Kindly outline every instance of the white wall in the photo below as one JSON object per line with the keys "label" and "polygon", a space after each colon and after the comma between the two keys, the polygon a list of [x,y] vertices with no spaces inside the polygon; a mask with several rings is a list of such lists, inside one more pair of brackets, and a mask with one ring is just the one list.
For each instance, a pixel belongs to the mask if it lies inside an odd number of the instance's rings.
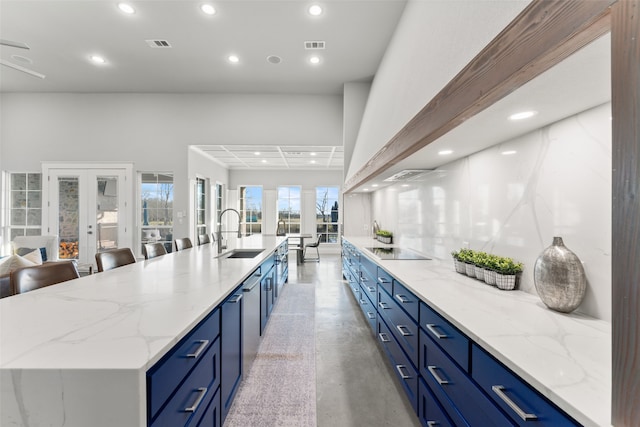
{"label": "white wall", "polygon": [[[188,146],[206,144],[322,145],[334,146],[342,144],[342,96],[302,95],[158,94],[2,93],[0,97],[0,145],[1,149],[0,170],[38,172],[42,161],[92,161],[134,163],[134,170],[173,172],[175,181],[174,210],[188,212],[192,205],[189,200],[190,188],[188,165]],[[187,236],[191,232],[187,222],[174,226],[175,236]]]}
{"label": "white wall", "polygon": [[[439,168],[419,183],[411,183],[406,187],[397,184],[374,193],[372,198],[373,214],[382,228],[394,231],[394,243],[449,261],[450,251],[465,247],[514,258],[525,263],[521,284],[522,290],[536,295],[532,272],[535,261],[544,248],[550,245],[554,236],[563,236],[565,245],[577,254],[583,262],[588,280],[588,287],[585,299],[578,311],[600,319],[611,321],[611,118],[610,103],[576,115],[515,139],[497,145]],[[516,154],[508,156],[500,154],[507,150],[516,150]]]}
{"label": "white wall", "polygon": [[371,83],[365,83],[349,82],[344,85],[343,92],[343,138],[344,160],[344,174],[345,176],[350,163],[355,146],[358,134],[366,106],[368,97],[371,87]]}
{"label": "white wall", "polygon": [[[374,79],[354,151],[345,177],[350,178],[357,171],[440,91],[448,82],[527,6],[530,0],[481,1],[474,0],[438,1],[410,0],[407,4],[401,19]],[[443,38],[441,34],[455,34],[455,37]],[[475,31],[464,31],[472,27]],[[478,22],[482,22],[481,26],[473,24]],[[459,29],[452,33],[451,28]]]}

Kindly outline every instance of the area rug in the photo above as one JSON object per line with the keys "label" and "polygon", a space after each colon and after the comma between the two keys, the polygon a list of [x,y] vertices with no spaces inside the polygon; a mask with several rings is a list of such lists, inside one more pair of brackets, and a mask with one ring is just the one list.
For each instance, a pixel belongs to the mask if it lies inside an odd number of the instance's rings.
{"label": "area rug", "polygon": [[285,286],[271,315],[255,360],[249,372],[242,373],[244,377],[225,422],[225,427],[265,427],[269,426],[290,427],[316,427],[316,378],[315,355],[315,287],[311,284],[290,283]]}

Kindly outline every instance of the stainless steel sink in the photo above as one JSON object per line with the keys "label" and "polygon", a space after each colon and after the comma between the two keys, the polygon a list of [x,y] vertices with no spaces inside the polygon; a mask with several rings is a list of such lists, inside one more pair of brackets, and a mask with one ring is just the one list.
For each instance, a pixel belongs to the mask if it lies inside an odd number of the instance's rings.
{"label": "stainless steel sink", "polygon": [[215,258],[253,258],[261,253],[266,249],[235,249],[228,252],[219,255]]}

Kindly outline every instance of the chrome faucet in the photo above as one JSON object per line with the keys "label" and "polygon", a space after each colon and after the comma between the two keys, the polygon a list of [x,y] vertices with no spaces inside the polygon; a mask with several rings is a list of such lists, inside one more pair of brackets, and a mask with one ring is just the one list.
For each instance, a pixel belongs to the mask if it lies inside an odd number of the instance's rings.
{"label": "chrome faucet", "polygon": [[217,242],[218,248],[218,254],[221,254],[222,250],[226,248],[222,243],[222,218],[224,213],[228,211],[234,211],[238,216],[238,224],[237,237],[242,239],[241,228],[241,214],[237,210],[232,208],[224,209],[220,214],[218,218]]}

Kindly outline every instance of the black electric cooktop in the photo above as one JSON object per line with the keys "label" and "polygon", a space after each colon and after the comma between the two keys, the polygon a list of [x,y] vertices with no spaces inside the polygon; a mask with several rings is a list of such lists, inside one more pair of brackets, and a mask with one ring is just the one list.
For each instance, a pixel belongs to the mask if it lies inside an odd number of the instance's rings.
{"label": "black electric cooktop", "polygon": [[411,250],[400,248],[394,247],[390,248],[376,247],[367,247],[365,249],[371,252],[376,256],[381,259],[386,260],[429,260],[431,259]]}

